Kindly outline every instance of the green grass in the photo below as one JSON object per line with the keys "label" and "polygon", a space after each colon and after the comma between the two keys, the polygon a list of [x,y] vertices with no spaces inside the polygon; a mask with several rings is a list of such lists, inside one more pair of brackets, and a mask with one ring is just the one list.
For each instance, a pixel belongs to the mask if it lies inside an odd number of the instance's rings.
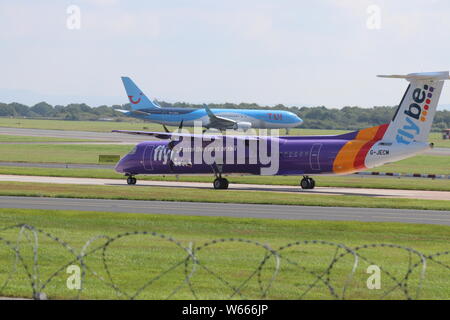
{"label": "green grass", "polygon": [[[231,286],[238,287],[256,270],[266,251],[255,244],[233,241],[204,244],[214,239],[241,238],[266,244],[276,250],[289,243],[308,240],[320,240],[343,244],[351,248],[362,245],[389,243],[409,247],[428,255],[449,250],[450,227],[446,226],[390,223],[335,222],[327,221],[294,221],[236,218],[196,217],[164,215],[148,215],[67,211],[11,209],[0,209],[1,227],[24,223],[37,227],[66,242],[78,254],[88,239],[100,235],[115,236],[126,232],[147,231],[170,236],[179,241],[181,246],[197,248],[195,252],[199,262],[228,282]],[[105,253],[106,262],[114,281],[121,290],[131,295],[148,280],[185,258],[187,253],[172,242],[149,235],[137,235],[123,236],[112,242]],[[282,256],[279,271],[268,294],[268,299],[331,299],[330,291],[321,281],[305,295],[301,296],[316,279],[309,272],[323,273],[336,253],[336,247],[311,243],[304,245],[295,245],[279,252]],[[345,299],[379,299],[395,284],[384,271],[381,275],[381,290],[368,290],[366,286],[368,265],[375,264],[399,279],[406,274],[410,260],[414,263],[418,261],[417,256],[404,250],[385,247],[373,247],[357,252],[369,260],[360,259],[345,295]],[[102,257],[102,251],[97,251],[87,257],[86,262],[89,268],[80,299],[122,299],[99,276],[107,279]],[[41,284],[60,268],[73,260],[73,255],[56,242],[39,233],[39,272]],[[194,299],[193,295],[183,281],[185,277],[183,265],[167,273],[136,297],[142,299],[165,299],[177,286],[182,286],[171,299]],[[450,294],[450,283],[449,270],[428,259],[425,280],[418,298],[425,299],[448,299]],[[192,286],[199,299],[229,299],[232,291],[219,280],[198,266],[191,279]],[[30,284],[23,267],[19,266],[9,283],[0,293],[5,296],[31,297]],[[70,299],[77,297],[77,292],[66,288],[67,273],[64,267],[42,291],[50,298]],[[354,262],[352,256],[346,255],[336,263],[330,275],[330,282],[338,295],[342,297],[342,290]],[[0,284],[4,282],[12,269],[15,255],[0,241]],[[242,298],[253,299],[261,298],[258,282],[255,276],[242,287]],[[263,286],[267,286],[275,268],[274,258],[270,257],[260,273]],[[26,233],[22,236],[21,254],[28,266],[32,268],[32,246],[26,240]],[[410,295],[415,297],[419,276],[418,269],[414,269],[407,284]],[[14,230],[0,232],[0,236],[15,244],[19,232]],[[405,295],[397,287],[385,299],[405,299]],[[93,242],[91,248],[101,247],[106,240],[100,239]],[[449,255],[438,257],[439,262],[449,264]],[[345,252],[340,248],[338,254]]]}
{"label": "green grass", "polygon": [[86,139],[67,138],[49,137],[27,136],[2,135],[0,135],[0,142],[6,142],[10,143],[19,142],[98,142],[98,140]]}
{"label": "green grass", "polygon": [[88,163],[93,164],[98,163],[98,156],[101,154],[116,154],[122,156],[129,152],[134,147],[131,145],[113,145],[97,144],[93,145],[75,144],[70,144],[66,145],[62,144],[35,144],[29,145],[27,144],[7,145],[8,144],[0,145],[0,161],[35,162],[66,163]]}
{"label": "green grass", "polygon": [[[341,187],[364,188],[393,189],[416,190],[443,191],[450,191],[450,183],[445,179],[399,178],[375,178],[364,176],[353,176],[320,176],[314,177],[317,186],[324,187]],[[124,180],[124,176],[113,171],[113,169],[85,169],[63,168],[50,168],[18,167],[0,166],[0,174],[13,175],[49,176],[60,177],[94,178],[111,179],[120,179]],[[271,177],[263,176],[233,176],[227,176],[227,178],[232,184],[254,184],[277,185],[286,185],[299,186],[300,177],[296,176],[275,176]],[[159,181],[168,181],[201,182],[212,183],[213,179],[213,175],[187,176],[181,175],[178,178],[172,175],[168,176],[157,175],[153,176],[138,176],[138,180]]]}
{"label": "green grass", "polygon": [[388,172],[411,173],[441,174],[450,174],[450,157],[448,156],[422,155],[418,155],[413,157],[379,167],[367,171]]}
{"label": "green grass", "polygon": [[161,130],[162,126],[152,123],[145,123],[142,121],[137,119],[132,121],[127,122],[105,121],[78,121],[56,120],[23,119],[11,118],[4,118],[0,117],[0,127],[27,128],[53,130],[68,130],[83,131],[106,132],[116,129],[129,130],[143,130],[144,126],[151,130]]}
{"label": "green grass", "polygon": [[341,195],[322,195],[259,191],[252,191],[244,192],[237,190],[220,191],[212,189],[161,187],[147,186],[113,186],[91,185],[10,182],[1,181],[0,186],[0,195],[7,196],[63,197],[72,198],[122,199],[129,200],[149,200],[172,201],[230,203],[276,204],[285,205],[294,205],[336,207],[386,208],[430,210],[450,210],[450,201],[444,200],[437,200],[407,199]]}
{"label": "green grass", "polygon": [[[0,127],[30,128],[41,129],[70,130],[85,131],[108,132],[112,130],[139,130],[162,131],[162,126],[158,124],[147,122],[143,122],[142,120],[134,119],[130,121],[119,122],[97,121],[76,121],[54,120],[24,119],[0,117]],[[350,131],[348,130],[333,130],[311,129],[296,128],[290,130],[289,135],[319,135],[342,134]],[[445,147],[450,148],[450,140],[443,140],[440,132],[435,132],[430,134],[430,142],[434,143],[436,147]],[[285,129],[280,129],[280,135],[285,135]]]}

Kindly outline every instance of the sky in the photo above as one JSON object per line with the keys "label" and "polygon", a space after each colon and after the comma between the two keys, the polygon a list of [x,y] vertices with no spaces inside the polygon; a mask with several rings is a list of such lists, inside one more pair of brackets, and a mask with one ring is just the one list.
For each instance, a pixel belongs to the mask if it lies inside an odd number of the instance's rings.
{"label": "sky", "polygon": [[[53,104],[86,103],[91,106],[121,104],[128,102],[119,76],[130,76],[150,98],[172,102],[204,103],[243,102],[265,105],[309,106],[324,105],[330,108],[340,108],[347,105],[367,107],[398,104],[407,85],[406,80],[377,78],[376,74],[404,74],[414,72],[450,70],[450,0],[326,0],[310,1],[264,0],[228,1],[192,0],[151,1],[123,0],[14,0],[0,0],[0,102],[18,102],[30,105],[43,101]],[[450,106],[450,89],[447,83],[442,94],[439,104]]]}

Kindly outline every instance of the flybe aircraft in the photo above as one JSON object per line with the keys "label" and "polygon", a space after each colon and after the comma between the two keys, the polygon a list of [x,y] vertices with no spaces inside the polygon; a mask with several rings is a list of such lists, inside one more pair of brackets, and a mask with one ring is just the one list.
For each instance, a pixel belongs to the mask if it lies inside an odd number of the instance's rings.
{"label": "flybe aircraft", "polygon": [[118,110],[128,116],[139,118],[164,125],[178,126],[182,120],[185,126],[194,126],[194,121],[206,128],[213,128],[221,130],[232,129],[245,131],[251,128],[285,128],[287,129],[297,127],[303,122],[298,116],[291,112],[280,110],[231,109],[210,109],[205,104],[202,109],[186,108],[163,108],[155,101],[150,100],[137,86],[129,77],[122,77],[122,81],[124,85],[128,98],[131,104],[131,111],[125,110]]}
{"label": "flybe aircraft", "polygon": [[407,158],[423,152],[433,146],[428,142],[428,138],[442,88],[445,80],[449,79],[449,71],[439,72],[412,73],[405,75],[383,75],[379,77],[407,79],[409,84],[391,121],[385,124],[340,135],[312,136],[232,136],[194,134],[179,132],[168,133],[164,132],[118,131],[123,133],[153,136],[166,141],[147,141],[139,144],[116,164],[116,171],[126,175],[128,184],[135,184],[137,174],[215,174],[213,187],[217,189],[228,189],[228,180],[221,175],[231,173],[266,175],[294,175],[303,176],[300,182],[301,189],[314,189],[315,181],[309,176],[322,175],[339,175],[349,174]]}

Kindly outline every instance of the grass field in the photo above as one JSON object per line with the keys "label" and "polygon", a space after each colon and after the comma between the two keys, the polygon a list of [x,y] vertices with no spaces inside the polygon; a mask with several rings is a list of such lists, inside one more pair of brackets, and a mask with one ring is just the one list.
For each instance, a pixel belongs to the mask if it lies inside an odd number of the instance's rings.
{"label": "grass field", "polygon": [[132,145],[111,145],[97,144],[93,145],[77,144],[46,144],[24,144],[10,145],[6,144],[0,145],[0,161],[36,162],[70,163],[88,163],[93,164],[98,163],[98,156],[101,154],[111,154],[123,156],[130,151],[133,147]]}
{"label": "grass field", "polygon": [[[338,176],[334,177],[322,176],[314,177],[318,186],[325,187],[341,187],[364,188],[394,189],[415,190],[446,191],[450,191],[450,184],[448,180],[437,179],[407,178],[375,178],[364,176]],[[115,172],[111,169],[84,169],[62,168],[37,168],[0,166],[0,174],[65,177],[92,178],[115,179],[120,179],[125,180],[124,176]],[[294,176],[275,176],[271,177],[257,176],[227,176],[227,179],[233,184],[255,184],[278,185],[288,185],[299,186],[300,177]],[[172,175],[168,176],[138,176],[138,180],[163,181],[207,182],[212,184],[213,176],[204,175],[200,176],[181,176],[177,177]]]}
{"label": "grass field", "polygon": [[34,183],[12,182],[0,181],[0,195],[7,196],[63,197],[68,198],[87,198],[137,200],[179,201],[194,202],[237,203],[270,204],[339,207],[388,208],[430,210],[443,210],[450,211],[450,201],[444,200],[405,199],[342,195],[321,195],[259,191],[242,192],[238,190],[229,190],[222,192],[212,189],[183,188],[144,186],[137,186],[131,187],[126,185],[122,186],[86,185],[66,184]]}
{"label": "grass field", "polygon": [[[267,251],[254,243],[256,241],[270,246],[281,254],[280,269],[267,295],[267,299],[336,299],[323,282],[319,281],[313,289],[307,290],[318,278],[311,273],[323,274],[337,252],[334,245],[310,244],[294,245],[282,250],[282,246],[299,241],[320,240],[343,244],[351,248],[362,245],[387,243],[409,247],[428,255],[448,250],[450,228],[446,226],[381,223],[306,221],[196,217],[186,217],[166,215],[146,215],[66,211],[0,209],[1,227],[24,223],[37,227],[65,242],[78,254],[87,240],[99,235],[114,237],[125,232],[146,231],[173,237],[184,247],[192,247],[199,263],[191,279],[192,288],[199,299],[229,299],[233,292],[229,287],[241,287],[241,294],[233,298],[260,299],[261,293],[256,275],[245,281],[254,273]],[[186,251],[170,241],[149,235],[136,234],[118,238],[108,246],[104,256],[109,272],[122,295],[118,295],[110,286],[103,262],[101,250],[91,253],[86,260],[88,269],[80,299],[122,299],[132,295],[145,283],[181,261],[181,265],[164,274],[138,295],[137,299],[191,299],[195,298],[184,281],[186,276],[183,261],[187,256]],[[354,274],[347,286],[344,299],[405,299],[405,295],[390,277],[402,278],[407,274],[408,264],[418,262],[417,256],[401,249],[377,246],[359,250],[360,258]],[[51,299],[59,298],[68,299],[77,297],[77,292],[66,288],[67,275],[65,266],[73,263],[74,256],[56,242],[39,233],[39,288],[60,268],[60,272],[41,290]],[[450,283],[449,270],[433,261],[428,259],[424,282],[421,287],[419,299],[448,299],[450,295]],[[347,255],[337,261],[329,274],[329,282],[338,298],[342,298],[343,289],[354,262],[353,256]],[[19,265],[6,287],[0,287],[0,295],[7,296],[31,297],[31,287],[24,268]],[[0,240],[0,284],[4,283],[14,266],[15,254]],[[368,266],[373,264],[382,268],[380,290],[369,290],[366,286]],[[263,288],[267,287],[275,270],[275,259],[271,255],[262,269],[260,278]],[[32,272],[32,246],[26,239],[27,232],[22,237],[20,254]],[[420,269],[416,268],[409,276],[407,295],[415,299]],[[16,245],[18,230],[0,231],[0,236]],[[228,241],[205,244],[213,239],[243,238],[253,242]],[[88,248],[99,248],[105,243],[105,239],[98,239]],[[449,255],[437,257],[440,262],[449,264]],[[189,273],[193,264],[189,261],[187,267]],[[345,253],[343,249],[338,249],[337,254]],[[170,294],[180,286],[175,295]]]}
{"label": "grass field", "polygon": [[[142,121],[137,119],[127,122],[90,121],[76,121],[54,120],[20,119],[0,117],[0,127],[30,128],[41,129],[72,130],[106,132],[113,130],[139,130],[162,131],[161,125]],[[347,130],[332,130],[306,129],[299,128],[290,130],[289,135],[319,135],[340,134],[350,132]],[[445,147],[450,148],[450,140],[443,140],[440,132],[430,133],[430,142],[434,143],[436,147]],[[284,135],[286,130],[280,130],[280,135]]]}
{"label": "grass field", "polygon": [[0,142],[6,142],[10,143],[19,142],[96,142],[99,140],[85,139],[68,138],[48,137],[26,136],[0,135]]}

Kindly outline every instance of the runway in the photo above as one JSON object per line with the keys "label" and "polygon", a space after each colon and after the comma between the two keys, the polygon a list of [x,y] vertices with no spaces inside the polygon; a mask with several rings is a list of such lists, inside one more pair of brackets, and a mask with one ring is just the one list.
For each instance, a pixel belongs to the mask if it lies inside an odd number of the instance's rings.
{"label": "runway", "polygon": [[429,224],[450,225],[450,213],[443,211],[363,208],[325,207],[278,205],[236,204],[212,203],[184,202],[154,201],[119,200],[82,199],[48,198],[18,197],[0,197],[0,207],[5,208],[39,209],[50,210],[70,210],[151,214],[169,214],[189,216],[229,217],[242,218],[261,218],[291,220],[319,220],[342,221],[383,222],[396,222]]}
{"label": "runway", "polygon": [[[450,200],[450,192],[446,191],[401,190],[391,189],[348,188],[336,187],[317,187],[311,190],[304,190],[297,186],[275,185],[241,184],[230,184],[229,189],[232,190],[258,191],[265,191],[302,194],[325,195],[354,195],[374,197],[437,200]],[[5,175],[0,175],[0,181],[5,181],[39,183],[73,184],[92,185],[123,186],[127,186],[125,179],[121,180],[117,179],[104,179],[82,178],[35,176]],[[189,182],[165,181],[150,181],[138,180],[138,185],[128,187],[132,188],[138,188],[142,186],[167,187],[177,187],[203,189],[212,189],[212,178],[211,183]],[[217,192],[227,192],[225,190]]]}

